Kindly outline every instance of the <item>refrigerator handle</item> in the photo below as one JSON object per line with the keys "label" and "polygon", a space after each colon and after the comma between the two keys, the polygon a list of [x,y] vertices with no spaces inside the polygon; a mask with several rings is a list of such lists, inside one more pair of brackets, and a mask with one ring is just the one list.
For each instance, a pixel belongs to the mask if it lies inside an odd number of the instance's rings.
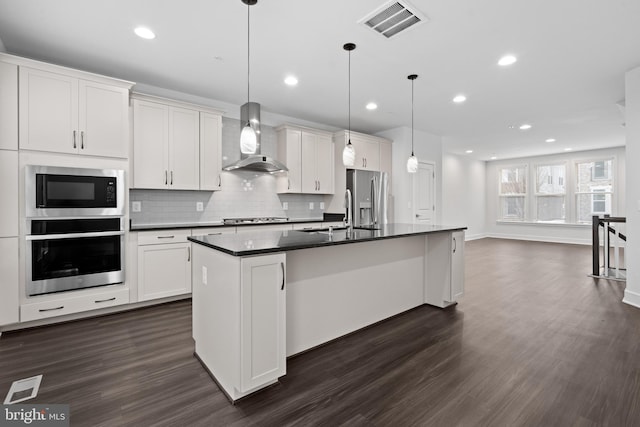
{"label": "refrigerator handle", "polygon": [[377,225],[378,221],[378,216],[376,202],[376,198],[377,180],[375,176],[371,179],[371,211],[372,221],[373,225]]}

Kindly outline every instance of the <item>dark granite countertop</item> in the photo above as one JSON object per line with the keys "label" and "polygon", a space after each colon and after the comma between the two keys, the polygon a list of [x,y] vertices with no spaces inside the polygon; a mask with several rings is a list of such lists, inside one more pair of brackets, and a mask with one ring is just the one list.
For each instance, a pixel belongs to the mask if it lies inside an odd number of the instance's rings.
{"label": "dark granite countertop", "polygon": [[334,230],[331,236],[326,232],[308,232],[291,230],[277,231],[260,231],[210,236],[194,236],[187,238],[192,242],[235,256],[245,256],[263,254],[326,246],[364,242],[385,239],[405,237],[440,232],[447,232],[464,230],[468,227],[458,226],[432,225],[400,224],[387,224],[378,230],[362,229],[355,229],[350,232],[346,230]]}

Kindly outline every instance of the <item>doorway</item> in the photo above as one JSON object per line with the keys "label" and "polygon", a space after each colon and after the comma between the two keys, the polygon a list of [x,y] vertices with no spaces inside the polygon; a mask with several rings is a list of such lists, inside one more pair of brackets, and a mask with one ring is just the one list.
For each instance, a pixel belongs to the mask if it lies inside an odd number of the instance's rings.
{"label": "doorway", "polygon": [[433,224],[435,221],[436,184],[435,171],[435,164],[428,162],[419,162],[418,171],[413,177],[413,221],[417,224]]}

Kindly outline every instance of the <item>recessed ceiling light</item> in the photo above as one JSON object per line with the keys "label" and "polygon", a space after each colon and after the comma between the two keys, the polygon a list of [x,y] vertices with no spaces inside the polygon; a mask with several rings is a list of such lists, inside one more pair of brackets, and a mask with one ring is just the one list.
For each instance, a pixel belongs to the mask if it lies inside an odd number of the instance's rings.
{"label": "recessed ceiling light", "polygon": [[465,102],[467,98],[466,97],[465,95],[459,94],[453,98],[453,102],[456,103],[461,103]]}
{"label": "recessed ceiling light", "polygon": [[564,151],[572,151],[572,148],[565,148]]}
{"label": "recessed ceiling light", "polygon": [[523,124],[519,126],[519,129],[522,130],[528,130],[532,128],[532,125],[528,124]]}
{"label": "recessed ceiling light", "polygon": [[142,38],[150,40],[155,38],[156,36],[154,32],[148,28],[146,27],[138,27],[134,29],[135,34]]}
{"label": "recessed ceiling light", "polygon": [[493,156],[489,159],[494,160],[498,159],[497,158],[496,156]]}
{"label": "recessed ceiling light", "polygon": [[498,64],[500,66],[509,66],[517,62],[517,58],[515,56],[511,55],[505,55],[499,59]]}
{"label": "recessed ceiling light", "polygon": [[289,86],[295,86],[298,84],[298,80],[295,76],[291,75],[290,75],[285,78],[284,83],[288,85]]}
{"label": "recessed ceiling light", "polygon": [[554,138],[548,138],[550,139],[546,139],[545,142],[550,143],[552,143],[556,141],[556,139]]}
{"label": "recessed ceiling light", "polygon": [[369,102],[366,106],[366,109],[370,110],[374,110],[378,108],[378,106],[377,104],[373,102]]}
{"label": "recessed ceiling light", "polygon": [[473,150],[466,150],[465,153],[469,154],[473,153]]}

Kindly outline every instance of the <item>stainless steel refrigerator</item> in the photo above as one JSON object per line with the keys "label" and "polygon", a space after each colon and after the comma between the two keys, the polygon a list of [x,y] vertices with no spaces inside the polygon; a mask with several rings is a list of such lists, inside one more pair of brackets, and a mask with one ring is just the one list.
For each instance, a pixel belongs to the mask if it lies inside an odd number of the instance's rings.
{"label": "stainless steel refrigerator", "polygon": [[389,197],[388,182],[388,174],[385,172],[381,172],[347,169],[347,189],[351,190],[352,198],[352,205],[353,225],[356,227],[362,227],[377,228],[388,223],[388,201]]}

